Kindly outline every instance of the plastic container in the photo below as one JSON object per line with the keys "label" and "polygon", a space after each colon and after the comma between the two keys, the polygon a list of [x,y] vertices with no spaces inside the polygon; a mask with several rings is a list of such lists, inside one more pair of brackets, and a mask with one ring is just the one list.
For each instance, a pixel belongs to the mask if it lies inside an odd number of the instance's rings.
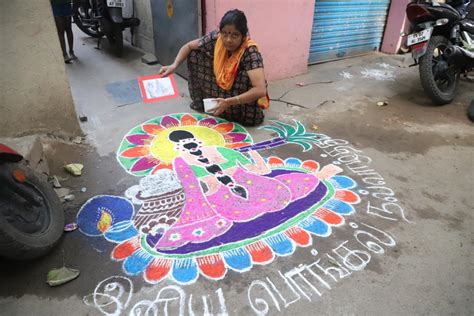
{"label": "plastic container", "polygon": [[203,99],[204,107],[205,112],[208,113],[212,112],[215,107],[216,109],[217,103],[217,99],[211,98],[205,98],[207,99]]}

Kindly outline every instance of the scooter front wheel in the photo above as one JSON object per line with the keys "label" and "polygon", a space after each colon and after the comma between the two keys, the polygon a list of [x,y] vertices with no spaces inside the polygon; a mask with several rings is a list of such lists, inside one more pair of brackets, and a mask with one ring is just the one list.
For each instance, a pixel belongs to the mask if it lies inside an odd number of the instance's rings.
{"label": "scooter front wheel", "polygon": [[[64,214],[59,199],[53,189],[45,180],[41,179],[24,163],[5,163],[0,165],[0,256],[16,260],[25,260],[39,257],[47,253],[57,245],[63,233],[64,225]],[[15,175],[21,180],[15,180]]]}
{"label": "scooter front wheel", "polygon": [[444,50],[449,46],[449,42],[447,38],[443,36],[433,36],[430,40],[427,49],[426,54],[421,57],[419,65],[420,79],[425,93],[432,99],[435,104],[440,105],[448,104],[454,99],[457,86],[459,80],[460,72],[454,65],[450,65],[447,59],[444,55]]}

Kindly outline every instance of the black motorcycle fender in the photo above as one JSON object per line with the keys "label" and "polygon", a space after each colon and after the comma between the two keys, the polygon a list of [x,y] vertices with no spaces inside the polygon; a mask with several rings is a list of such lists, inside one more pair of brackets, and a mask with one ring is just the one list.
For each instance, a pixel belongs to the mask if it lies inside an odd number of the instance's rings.
{"label": "black motorcycle fender", "polygon": [[116,7],[109,7],[108,9],[110,17],[112,21],[113,22],[119,24],[123,23],[122,8]]}

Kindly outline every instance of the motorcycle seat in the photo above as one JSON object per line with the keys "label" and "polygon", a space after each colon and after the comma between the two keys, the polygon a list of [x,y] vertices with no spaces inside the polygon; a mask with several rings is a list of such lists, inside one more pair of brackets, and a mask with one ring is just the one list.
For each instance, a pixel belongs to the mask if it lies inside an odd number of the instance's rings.
{"label": "motorcycle seat", "polygon": [[471,34],[474,34],[474,21],[469,19],[465,19],[461,21],[460,22],[461,30],[466,31]]}

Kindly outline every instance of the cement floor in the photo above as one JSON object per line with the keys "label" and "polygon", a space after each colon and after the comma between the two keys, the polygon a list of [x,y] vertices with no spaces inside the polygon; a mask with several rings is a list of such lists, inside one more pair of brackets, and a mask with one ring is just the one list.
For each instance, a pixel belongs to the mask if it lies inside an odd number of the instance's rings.
{"label": "cement floor", "polygon": [[[0,310],[2,315],[109,315],[150,313],[191,314],[352,315],[397,315],[404,314],[473,315],[473,245],[474,129],[466,114],[467,105],[474,97],[473,83],[463,80],[454,103],[441,107],[433,106],[422,90],[416,67],[408,68],[402,58],[380,54],[370,55],[312,66],[306,75],[270,83],[269,92],[273,102],[266,114],[265,126],[273,120],[288,123],[297,120],[303,123],[308,131],[325,134],[328,138],[307,152],[293,144],[262,151],[261,156],[296,157],[302,160],[314,159],[322,165],[336,164],[359,185],[352,190],[362,199],[340,226],[334,226],[329,237],[314,237],[311,246],[298,248],[290,255],[277,257],[270,264],[253,266],[251,270],[240,273],[231,270],[219,281],[200,277],[191,285],[180,285],[170,279],[154,284],[147,283],[141,275],[127,277],[121,264],[109,258],[114,245],[101,238],[91,238],[77,231],[66,234],[59,248],[47,257],[34,262],[19,264],[1,263]],[[194,112],[188,108],[189,100],[186,80],[176,77],[181,97],[172,100],[148,104],[141,102],[120,106],[106,91],[106,85],[156,73],[160,67],[141,64],[141,51],[127,46],[122,59],[115,58],[104,49],[96,51],[92,40],[76,32],[78,61],[66,66],[77,111],[89,118],[82,126],[88,143],[77,145],[52,139],[47,142],[46,150],[51,172],[62,177],[67,176],[62,169],[63,163],[77,161],[85,165],[83,177],[65,179],[62,184],[73,189],[77,199],[65,205],[68,221],[75,221],[76,212],[87,199],[102,194],[123,196],[125,190],[138,182],[136,178],[126,173],[116,161],[115,154],[121,140],[131,128],[152,118],[172,113]],[[45,283],[47,271],[62,264],[64,252],[66,266],[81,270],[81,277],[58,288],[49,288]],[[255,142],[273,137],[267,129],[248,128]],[[378,101],[387,101],[387,106],[377,106]],[[112,276],[120,277],[116,279],[100,282]],[[125,292],[118,296],[120,285]]]}

